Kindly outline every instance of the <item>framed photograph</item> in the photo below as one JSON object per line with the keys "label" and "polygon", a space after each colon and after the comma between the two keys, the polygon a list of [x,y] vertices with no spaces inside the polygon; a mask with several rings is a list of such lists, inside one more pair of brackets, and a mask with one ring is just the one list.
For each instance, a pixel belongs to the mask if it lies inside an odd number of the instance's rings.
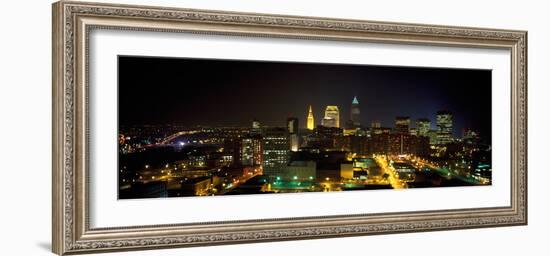
{"label": "framed photograph", "polygon": [[527,224],[527,31],[520,31],[259,14],[61,1],[53,4],[53,252],[60,254],[223,244],[490,227]]}

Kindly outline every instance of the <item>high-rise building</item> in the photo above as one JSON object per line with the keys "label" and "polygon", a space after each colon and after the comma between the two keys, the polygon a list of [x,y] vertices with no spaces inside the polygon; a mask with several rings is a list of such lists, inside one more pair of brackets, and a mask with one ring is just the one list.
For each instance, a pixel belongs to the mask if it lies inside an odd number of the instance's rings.
{"label": "high-rise building", "polygon": [[290,149],[290,150],[294,152],[298,151],[299,145],[299,129],[298,118],[294,117],[289,117],[287,120],[287,130],[289,135]]}
{"label": "high-rise building", "polygon": [[438,136],[437,130],[434,130],[430,129],[430,130],[427,135],[427,136],[429,139],[429,143],[430,145],[434,145],[438,144],[438,139],[437,134]]}
{"label": "high-rise building", "polygon": [[287,129],[290,135],[291,134],[297,134],[298,132],[299,127],[298,122],[298,118],[294,117],[290,117],[288,118],[287,119]]}
{"label": "high-rise building", "polygon": [[383,133],[373,134],[369,142],[369,150],[371,153],[380,154],[388,154],[389,144],[389,138],[391,134],[390,135],[389,130],[387,133]]}
{"label": "high-rise building", "polygon": [[228,138],[223,141],[224,154],[225,153],[231,155],[232,161],[230,164],[235,165],[242,165],[242,155],[241,157],[242,149],[242,139],[240,138]]}
{"label": "high-rise building", "polygon": [[446,144],[452,141],[453,135],[452,137],[453,129],[453,116],[451,112],[447,111],[438,111],[436,116],[437,122],[437,134],[438,144]]}
{"label": "high-rise building", "polygon": [[409,117],[399,116],[395,118],[395,132],[399,134],[409,134],[410,119]]}
{"label": "high-rise building", "polygon": [[254,119],[252,122],[252,128],[255,129],[260,129],[261,124],[260,123],[258,120]]}
{"label": "high-rise building", "polygon": [[412,153],[411,151],[412,147],[412,143],[411,142],[412,138],[413,137],[408,134],[401,133],[399,134],[390,134],[388,138],[389,140],[388,149],[388,153],[397,155],[402,154],[408,154]]}
{"label": "high-rise building", "polygon": [[325,115],[322,121],[322,125],[328,127],[332,127],[339,128],[340,126],[340,119],[339,110],[337,106],[327,106],[325,111]]}
{"label": "high-rise building", "polygon": [[431,128],[431,122],[429,119],[425,118],[421,118],[416,121],[416,125],[417,135],[420,136],[428,137],[428,134]]}
{"label": "high-rise building", "polygon": [[254,136],[248,136],[241,139],[240,152],[240,161],[243,166],[260,166],[262,163],[262,141],[260,137]]}
{"label": "high-rise building", "polygon": [[369,146],[370,138],[369,138],[365,136],[349,136],[349,151],[353,153],[355,153],[359,155],[367,155],[369,152]]}
{"label": "high-rise building", "polygon": [[371,128],[381,128],[381,121],[379,120],[373,120],[371,123]]}
{"label": "high-rise building", "polygon": [[266,175],[278,175],[285,167],[289,161],[289,156],[290,146],[288,133],[286,129],[282,128],[269,128],[264,130],[262,147],[263,153],[263,173]]}
{"label": "high-rise building", "polygon": [[337,127],[336,119],[335,119],[331,117],[325,117],[321,120],[322,126],[327,127]]}
{"label": "high-rise building", "polygon": [[462,138],[463,142],[471,144],[476,144],[480,142],[480,137],[478,132],[474,130],[470,129],[463,129],[462,132]]}
{"label": "high-rise building", "polygon": [[372,128],[371,131],[371,135],[385,134],[389,134],[391,130],[391,128],[383,127],[378,127],[376,128]]}
{"label": "high-rise building", "polygon": [[307,119],[307,127],[305,127],[309,130],[313,130],[315,127],[315,125],[313,113],[311,105],[309,105],[309,109]]}
{"label": "high-rise building", "polygon": [[351,106],[350,117],[351,122],[354,127],[359,127],[360,125],[360,114],[359,103],[356,96],[353,99]]}
{"label": "high-rise building", "polygon": [[252,122],[252,127],[250,131],[251,134],[254,135],[260,135],[261,133],[261,124],[258,120],[254,119]]}

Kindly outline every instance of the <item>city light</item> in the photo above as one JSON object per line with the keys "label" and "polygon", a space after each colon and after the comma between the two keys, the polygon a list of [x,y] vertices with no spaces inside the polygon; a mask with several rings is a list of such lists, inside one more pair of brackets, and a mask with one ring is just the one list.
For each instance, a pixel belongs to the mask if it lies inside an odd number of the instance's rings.
{"label": "city light", "polygon": [[[388,80],[360,78],[361,87],[347,87],[348,78],[319,80],[324,74],[315,74],[315,86],[306,91],[308,74],[296,71],[294,78],[298,75],[305,78],[299,85],[277,76],[295,87],[291,88],[285,83],[276,84],[266,81],[270,87],[261,87],[268,78],[257,78],[252,70],[247,73],[252,79],[244,79],[239,72],[229,73],[234,65],[242,65],[233,61],[233,66],[214,70],[226,76],[201,73],[204,80],[197,80],[175,95],[166,95],[150,102],[146,109],[136,105],[122,106],[119,132],[116,139],[119,146],[118,165],[119,195],[121,199],[134,198],[294,193],[299,192],[329,192],[363,190],[492,185],[491,130],[475,122],[486,119],[468,117],[486,111],[480,106],[484,103],[454,89],[452,95],[444,92],[457,86],[443,86],[444,82],[423,86],[434,90],[433,94],[422,86],[391,85],[401,88],[389,91],[381,87]],[[121,85],[122,95],[134,95],[136,101],[156,95],[138,94]],[[416,84],[417,77],[396,79]],[[248,82],[247,90],[239,89],[239,82]],[[453,111],[431,108],[434,106],[448,106]],[[211,99],[216,104],[208,104],[199,99]],[[144,81],[155,81],[164,79],[158,76]],[[283,93],[271,88],[288,88]],[[453,82],[461,76],[453,76],[447,80]],[[474,103],[455,103],[461,99]],[[246,68],[257,68],[261,62]],[[257,86],[267,91],[256,91]],[[181,95],[185,95],[186,101],[181,101]],[[192,71],[186,76],[196,76]],[[132,71],[133,74],[149,73]],[[264,71],[257,74],[269,75]],[[128,99],[119,102],[132,102]],[[462,137],[458,132],[463,129]],[[316,97],[322,91],[324,95]],[[279,71],[286,69],[269,69]],[[464,127],[471,124],[475,127]]]}

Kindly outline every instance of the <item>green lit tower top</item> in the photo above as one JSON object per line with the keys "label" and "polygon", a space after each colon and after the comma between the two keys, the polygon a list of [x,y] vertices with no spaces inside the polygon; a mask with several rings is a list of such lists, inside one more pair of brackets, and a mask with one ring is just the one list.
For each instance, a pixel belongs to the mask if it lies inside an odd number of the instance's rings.
{"label": "green lit tower top", "polygon": [[356,96],[354,96],[351,107],[351,113],[350,119],[355,127],[359,127],[360,125],[360,116],[359,101],[358,101]]}

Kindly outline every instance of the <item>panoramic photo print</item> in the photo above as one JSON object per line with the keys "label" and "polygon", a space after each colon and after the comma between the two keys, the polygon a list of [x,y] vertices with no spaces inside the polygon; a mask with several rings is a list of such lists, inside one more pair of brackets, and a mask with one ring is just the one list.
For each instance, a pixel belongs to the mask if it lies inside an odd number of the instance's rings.
{"label": "panoramic photo print", "polygon": [[118,199],[314,192],[328,192],[385,189],[403,189],[491,185],[491,70],[485,70],[287,62],[118,56]]}

